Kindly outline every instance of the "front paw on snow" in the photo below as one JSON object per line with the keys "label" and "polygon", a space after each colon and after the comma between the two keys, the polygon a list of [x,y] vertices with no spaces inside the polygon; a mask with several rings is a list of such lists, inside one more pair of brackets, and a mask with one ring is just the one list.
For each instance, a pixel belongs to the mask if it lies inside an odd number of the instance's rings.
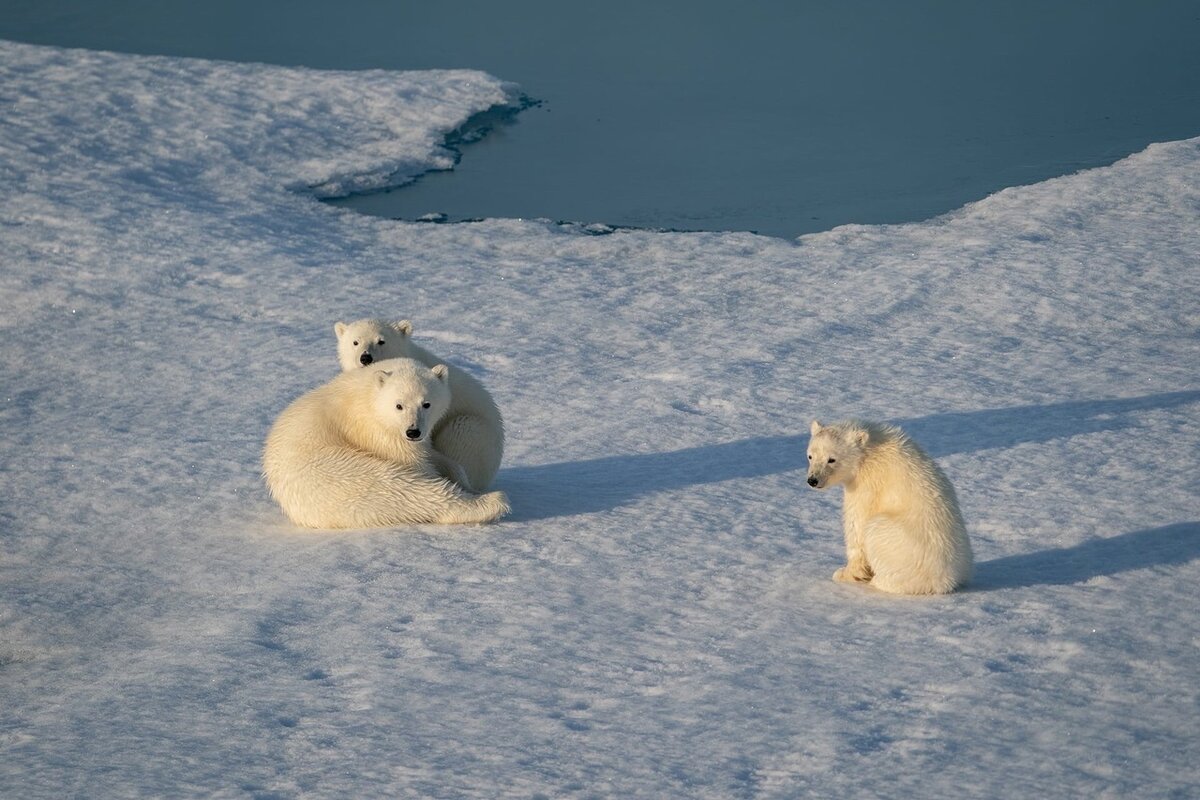
{"label": "front paw on snow", "polygon": [[848,567],[843,567],[838,569],[834,572],[832,577],[835,582],[856,583],[869,582],[871,578],[871,574],[867,572],[852,570]]}

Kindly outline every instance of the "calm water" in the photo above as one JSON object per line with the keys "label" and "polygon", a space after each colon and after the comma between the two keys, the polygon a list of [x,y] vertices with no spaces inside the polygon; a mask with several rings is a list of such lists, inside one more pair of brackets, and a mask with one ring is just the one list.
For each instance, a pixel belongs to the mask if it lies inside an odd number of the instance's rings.
{"label": "calm water", "polygon": [[342,69],[478,68],[520,84],[540,104],[466,149],[455,171],[430,175],[409,188],[340,201],[364,212],[409,219],[440,211],[453,219],[502,216],[683,229],[750,230],[788,237],[848,222],[896,222],[927,218],[1003,188],[1112,162],[1153,142],[1200,135],[1200,2],[1045,0],[1038,2],[827,0],[577,4],[531,0],[452,3],[188,0],[0,0],[0,37],[36,43]]}

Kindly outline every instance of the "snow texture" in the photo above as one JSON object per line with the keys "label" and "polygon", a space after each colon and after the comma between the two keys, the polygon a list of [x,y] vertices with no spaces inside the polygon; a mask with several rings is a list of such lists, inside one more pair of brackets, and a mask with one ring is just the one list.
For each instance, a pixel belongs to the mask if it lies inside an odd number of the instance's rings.
{"label": "snow texture", "polygon": [[[1184,798],[1200,794],[1200,305],[1200,139],[1155,145],[1110,167],[1012,189],[920,225],[844,227],[791,242],[746,234],[664,233],[511,219],[442,226],[367,218],[313,199],[402,182],[453,163],[442,137],[474,113],[515,98],[515,88],[478,72],[336,73],[0,44],[0,327],[0,797],[591,797]],[[293,398],[337,373],[332,322],[377,314],[414,320],[416,340],[485,381],[508,420],[508,451],[496,486],[510,493],[515,513],[496,526],[311,533],[289,526],[260,481],[259,451],[270,422]],[[937,458],[957,488],[978,560],[970,590],[941,598],[901,599],[829,580],[841,557],[840,497],[803,486],[808,422],[853,416],[898,422]]]}

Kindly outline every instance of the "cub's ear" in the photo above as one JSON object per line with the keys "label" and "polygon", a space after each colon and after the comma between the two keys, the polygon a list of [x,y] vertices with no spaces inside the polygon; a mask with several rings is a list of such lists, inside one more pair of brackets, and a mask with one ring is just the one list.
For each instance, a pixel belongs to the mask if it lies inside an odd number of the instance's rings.
{"label": "cub's ear", "polygon": [[816,435],[823,428],[819,421],[814,419],[811,424],[810,429],[810,435]]}
{"label": "cub's ear", "polygon": [[347,324],[341,321],[337,321],[334,326],[335,335],[340,339],[348,327]]}
{"label": "cub's ear", "polygon": [[854,444],[860,447],[865,447],[869,441],[870,435],[869,431],[865,429],[854,430],[852,434],[851,439]]}
{"label": "cub's ear", "polygon": [[448,367],[444,364],[438,364],[431,368],[432,373],[441,381],[445,383],[448,379]]}
{"label": "cub's ear", "polygon": [[397,332],[406,337],[411,335],[413,328],[411,321],[407,320],[402,320],[397,322],[392,323],[390,327]]}
{"label": "cub's ear", "polygon": [[375,381],[378,387],[382,387],[393,374],[391,371],[379,370],[375,374]]}

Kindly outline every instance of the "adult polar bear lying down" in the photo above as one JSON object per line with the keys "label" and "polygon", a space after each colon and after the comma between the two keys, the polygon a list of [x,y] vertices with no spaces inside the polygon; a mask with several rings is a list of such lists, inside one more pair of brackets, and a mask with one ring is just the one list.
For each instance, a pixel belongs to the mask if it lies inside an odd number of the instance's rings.
{"label": "adult polar bear lying down", "polygon": [[[489,487],[497,474],[503,454],[504,432],[500,411],[489,393],[477,379],[457,367],[449,366],[450,407],[433,432],[433,447],[463,467],[467,477],[466,489],[481,491]],[[362,319],[351,323],[337,322],[334,327],[338,342],[338,357],[343,371],[356,370],[384,359],[403,357],[414,359],[430,367],[442,363],[438,357],[411,341],[412,323],[406,320],[394,323],[373,319]]]}
{"label": "adult polar bear lying down", "polygon": [[262,470],[271,493],[293,523],[313,528],[367,528],[422,523],[483,523],[497,519],[510,511],[507,499],[501,491],[473,496],[450,481],[462,479],[461,467],[432,448],[429,435],[452,403],[448,369],[443,364],[430,368],[411,359],[392,359],[373,364],[370,368],[346,372],[295,400],[279,415],[266,438]]}

